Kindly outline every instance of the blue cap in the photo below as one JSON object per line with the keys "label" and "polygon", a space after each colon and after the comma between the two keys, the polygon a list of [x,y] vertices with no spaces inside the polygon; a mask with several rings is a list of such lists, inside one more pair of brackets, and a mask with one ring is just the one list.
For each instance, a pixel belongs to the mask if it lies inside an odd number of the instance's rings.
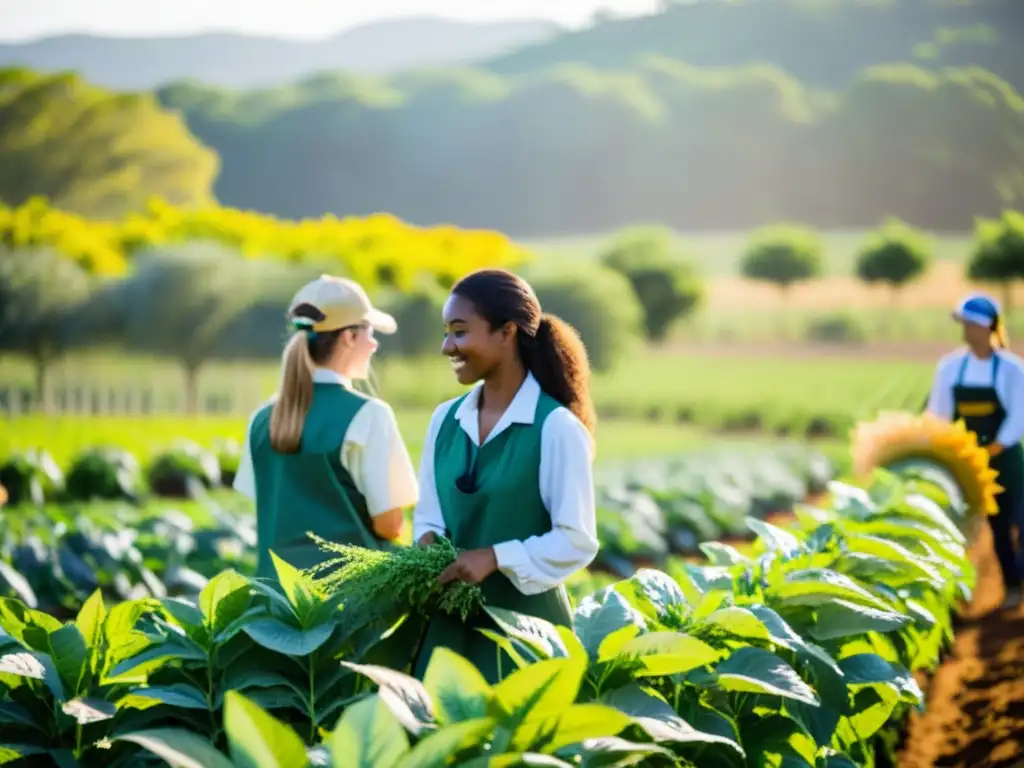
{"label": "blue cap", "polygon": [[975,294],[964,299],[953,313],[953,318],[959,320],[987,327],[991,327],[993,323],[999,314],[999,307],[997,302],[992,298],[982,294]]}

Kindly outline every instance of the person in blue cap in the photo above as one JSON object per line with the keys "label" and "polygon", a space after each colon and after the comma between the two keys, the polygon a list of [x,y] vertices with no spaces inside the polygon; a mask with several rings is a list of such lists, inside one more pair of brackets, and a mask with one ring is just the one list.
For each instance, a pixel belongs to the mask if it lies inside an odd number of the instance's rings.
{"label": "person in blue cap", "polygon": [[1020,603],[1024,559],[1021,555],[1021,546],[1014,543],[1014,529],[1021,530],[1024,516],[1024,448],[1020,445],[1024,432],[1024,361],[1009,351],[1006,331],[995,299],[980,294],[967,297],[953,313],[953,318],[961,323],[967,348],[945,356],[937,366],[927,410],[937,416],[951,420],[963,420],[967,428],[976,434],[980,445],[988,450],[991,467],[998,472],[997,483],[1005,489],[997,495],[998,513],[988,518],[1005,587],[1004,609],[1016,608]]}

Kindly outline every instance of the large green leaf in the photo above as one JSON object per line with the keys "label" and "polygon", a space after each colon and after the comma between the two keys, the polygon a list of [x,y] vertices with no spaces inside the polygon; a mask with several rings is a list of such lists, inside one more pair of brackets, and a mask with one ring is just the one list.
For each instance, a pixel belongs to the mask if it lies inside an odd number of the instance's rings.
{"label": "large green leaf", "polygon": [[97,646],[102,633],[103,625],[106,618],[106,612],[101,593],[97,588],[85,602],[76,617],[75,622],[88,647],[91,649]]}
{"label": "large green leaf", "polygon": [[224,714],[224,727],[228,736],[233,762],[241,768],[286,768],[290,766],[304,766],[308,763],[305,745],[295,732],[239,693],[230,691],[225,697]]}
{"label": "large green leaf", "polygon": [[78,724],[83,725],[108,720],[114,717],[116,713],[115,705],[101,699],[86,697],[81,697],[62,704],[62,711],[73,718]]}
{"label": "large green leaf", "polygon": [[891,686],[895,690],[909,703],[921,705],[924,699],[924,695],[916,681],[907,669],[901,665],[894,664],[873,653],[866,653],[850,656],[839,661],[839,665],[849,685],[853,686],[883,684]]}
{"label": "large green leaf", "polygon": [[662,631],[644,634],[627,641],[621,648],[620,655],[636,655],[645,667],[636,676],[665,676],[684,673],[717,661],[723,654],[700,640],[679,632]]}
{"label": "large green leaf", "polygon": [[622,627],[632,624],[645,629],[646,623],[643,615],[631,605],[627,599],[612,588],[608,587],[582,600],[575,612],[574,621],[576,632],[588,654],[592,658],[596,658],[601,644],[606,637]]}
{"label": "large green leaf", "polygon": [[140,653],[122,661],[113,668],[104,682],[109,682],[139,675],[143,675],[161,666],[168,661],[207,661],[207,655],[197,646],[185,638],[179,639],[172,635],[168,640],[151,645]]}
{"label": "large green leaf", "polygon": [[888,609],[887,605],[848,577],[829,569],[819,568],[788,572],[786,581],[771,588],[770,592],[771,598],[784,606],[817,606],[833,602],[838,599],[869,606],[882,610]]}
{"label": "large green leaf", "polygon": [[634,683],[604,694],[601,698],[601,702],[628,715],[658,743],[678,743],[723,744],[743,756],[743,750],[735,739],[697,729],[685,720],[662,698],[652,689],[645,689]]}
{"label": "large green leaf", "polygon": [[251,588],[248,580],[233,570],[226,570],[213,577],[204,587],[200,593],[198,602],[205,621],[210,630],[211,636],[215,636],[243,614],[248,609],[251,602]]}
{"label": "large green leaf", "polygon": [[900,629],[912,623],[910,617],[888,610],[882,610],[841,599],[836,600],[817,606],[815,610],[816,620],[806,628],[812,638],[822,641],[873,632],[887,633]]}
{"label": "large green leaf", "polygon": [[570,706],[576,701],[581,683],[586,670],[586,661],[575,657],[566,657],[541,661],[515,671],[493,687],[494,700],[500,706],[502,711],[513,717],[522,717],[525,711],[541,713],[560,710]]}
{"label": "large green leaf", "polygon": [[212,743],[195,733],[182,729],[162,728],[131,732],[114,737],[112,741],[124,741],[136,744],[165,760],[171,768],[237,768],[231,761],[216,749]]}
{"label": "large green leaf", "polygon": [[715,675],[719,686],[725,690],[776,695],[811,704],[818,704],[818,699],[814,692],[785,661],[769,651],[753,647],[745,647],[737,650],[715,668]]}
{"label": "large green leaf", "polygon": [[[402,758],[395,768],[443,768],[452,764],[452,758],[465,750],[481,746],[498,725],[498,721],[492,718],[479,718],[464,721],[447,726],[423,738]],[[336,768],[341,768],[345,764],[335,762]],[[464,767],[472,762],[460,762]],[[493,762],[485,762],[484,765],[493,765]],[[487,760],[494,760],[491,755]]]}
{"label": "large green leaf", "polygon": [[417,736],[426,731],[436,729],[434,707],[429,694],[424,685],[415,678],[397,671],[374,665],[365,665],[342,661],[342,665],[369,678],[379,686],[379,696],[388,706],[406,730]]}
{"label": "large green leaf", "polygon": [[594,703],[572,705],[557,711],[532,709],[525,720],[516,728],[512,743],[514,749],[525,752],[540,752],[550,754],[570,745],[590,739],[617,735],[632,723],[632,719],[616,708]]}
{"label": "large green leaf", "polygon": [[523,643],[541,658],[547,659],[568,656],[569,652],[554,625],[542,619],[491,606],[485,606],[486,611],[506,634]]}
{"label": "large green leaf", "polygon": [[745,521],[746,525],[755,533],[766,546],[769,551],[777,551],[786,556],[790,556],[799,552],[801,548],[800,541],[791,533],[770,523],[749,516]]}
{"label": "large green leaf", "polygon": [[467,659],[444,647],[439,647],[433,652],[424,677],[424,685],[436,707],[441,725],[485,717],[488,713],[488,704],[493,696],[492,690],[482,675]]}
{"label": "large green leaf", "polygon": [[188,683],[176,683],[171,685],[161,686],[152,686],[133,689],[132,696],[155,700],[171,706],[189,709],[207,710],[208,706],[204,693],[198,688]]}
{"label": "large green leaf", "polygon": [[393,768],[409,750],[409,741],[406,733],[387,705],[376,695],[348,707],[328,740],[334,766],[341,768]]}
{"label": "large green leaf", "polygon": [[766,625],[751,611],[742,607],[732,606],[718,609],[705,619],[706,623],[714,626],[734,637],[746,640],[772,640],[772,634]]}
{"label": "large green leaf", "polygon": [[633,599],[634,604],[650,618],[658,618],[665,615],[669,609],[687,606],[687,600],[679,584],[667,574],[657,570],[644,568],[637,571],[632,577],[616,586],[616,590],[621,590],[624,595]]}
{"label": "large green leaf", "polygon": [[307,629],[299,629],[275,618],[267,617],[254,620],[244,626],[243,631],[256,643],[266,649],[289,656],[298,657],[308,656],[328,641],[336,625],[327,623],[315,625]]}
{"label": "large green leaf", "polygon": [[664,747],[650,743],[631,742],[616,736],[583,740],[578,744],[562,749],[558,756],[568,758],[578,758],[583,768],[623,768],[634,765],[640,765],[654,757],[663,758],[666,762],[673,759],[673,753]]}
{"label": "large green leaf", "polygon": [[90,659],[90,651],[80,629],[74,624],[69,624],[54,632],[50,633],[48,639],[49,652],[59,675],[64,684],[69,696],[74,697],[80,692]]}
{"label": "large green leaf", "polygon": [[316,589],[312,581],[304,575],[295,567],[278,557],[275,553],[271,552],[270,555],[278,578],[278,582],[297,616],[303,622],[319,602]]}

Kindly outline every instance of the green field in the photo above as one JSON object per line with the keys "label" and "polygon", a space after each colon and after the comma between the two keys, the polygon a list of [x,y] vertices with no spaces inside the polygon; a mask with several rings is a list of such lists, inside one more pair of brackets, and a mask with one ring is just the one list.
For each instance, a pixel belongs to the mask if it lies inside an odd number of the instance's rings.
{"label": "green field", "polygon": [[[148,417],[139,419],[109,416],[28,416],[0,421],[0,460],[11,453],[42,447],[49,451],[60,466],[66,467],[74,457],[87,448],[99,445],[110,445],[126,449],[144,461],[167,448],[178,439],[187,439],[209,447],[222,440],[242,441],[246,424],[246,417]],[[676,455],[713,444],[721,447],[738,442],[708,433],[694,426],[647,422],[629,419],[609,419],[600,424],[598,434],[598,464],[602,465],[622,460]],[[405,409],[399,415],[399,425],[414,462],[417,466],[431,411],[423,409]],[[840,462],[843,458],[845,441],[829,440],[820,442],[818,448]],[[766,436],[762,438],[744,438],[743,445],[771,445],[777,442]]]}
{"label": "green field", "polygon": [[[921,409],[928,390],[934,363],[825,357],[780,359],[765,357],[639,353],[620,363],[613,371],[594,376],[594,394],[604,430],[621,418],[672,433],[675,424],[691,424],[714,430],[774,432],[778,434],[843,435],[856,420],[870,417],[880,409]],[[123,395],[151,389],[157,413],[180,409],[182,382],[180,371],[167,361],[138,361],[95,358],[68,359],[53,371],[54,387],[83,394],[84,412],[93,412],[93,392],[101,413],[117,410],[125,411]],[[443,358],[382,361],[377,370],[378,392],[394,406],[417,440],[432,407],[462,392]],[[242,417],[276,389],[277,369],[273,364],[253,366],[211,364],[202,377],[203,396],[223,399],[232,417]],[[30,368],[5,362],[0,386],[27,387],[31,382]]]}
{"label": "green field", "polygon": [[[708,277],[738,276],[741,257],[753,232],[724,231],[709,232],[678,233],[676,240],[678,256],[689,259]],[[616,233],[606,233],[520,241],[537,255],[539,264],[563,265],[593,261]],[[831,230],[822,233],[825,276],[845,276],[851,274],[858,252],[869,232],[857,230]],[[933,233],[934,258],[939,261],[964,261],[969,255],[974,242],[971,233]]]}

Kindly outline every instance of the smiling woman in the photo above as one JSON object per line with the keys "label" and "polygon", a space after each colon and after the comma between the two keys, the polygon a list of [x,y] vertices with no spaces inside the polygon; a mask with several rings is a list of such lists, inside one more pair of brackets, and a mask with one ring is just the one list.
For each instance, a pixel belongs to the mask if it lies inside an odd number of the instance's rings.
{"label": "smiling woman", "polygon": [[[591,563],[598,549],[592,468],[595,418],[589,390],[589,366],[584,346],[573,330],[560,319],[544,314],[532,288],[522,279],[504,270],[481,270],[456,283],[444,308],[445,340],[443,348],[461,384],[476,384],[468,394],[440,405],[430,421],[420,469],[421,499],[414,512],[414,536],[421,545],[446,536],[462,553],[440,577],[442,583],[458,580],[481,585],[488,603],[572,628],[571,611],[564,583],[575,572]],[[489,618],[477,616],[464,623],[454,616],[432,615],[415,667],[422,677],[435,647],[446,647],[471,659],[489,681],[495,682],[516,668],[507,654],[499,657],[494,644],[476,629],[497,629]]]}

